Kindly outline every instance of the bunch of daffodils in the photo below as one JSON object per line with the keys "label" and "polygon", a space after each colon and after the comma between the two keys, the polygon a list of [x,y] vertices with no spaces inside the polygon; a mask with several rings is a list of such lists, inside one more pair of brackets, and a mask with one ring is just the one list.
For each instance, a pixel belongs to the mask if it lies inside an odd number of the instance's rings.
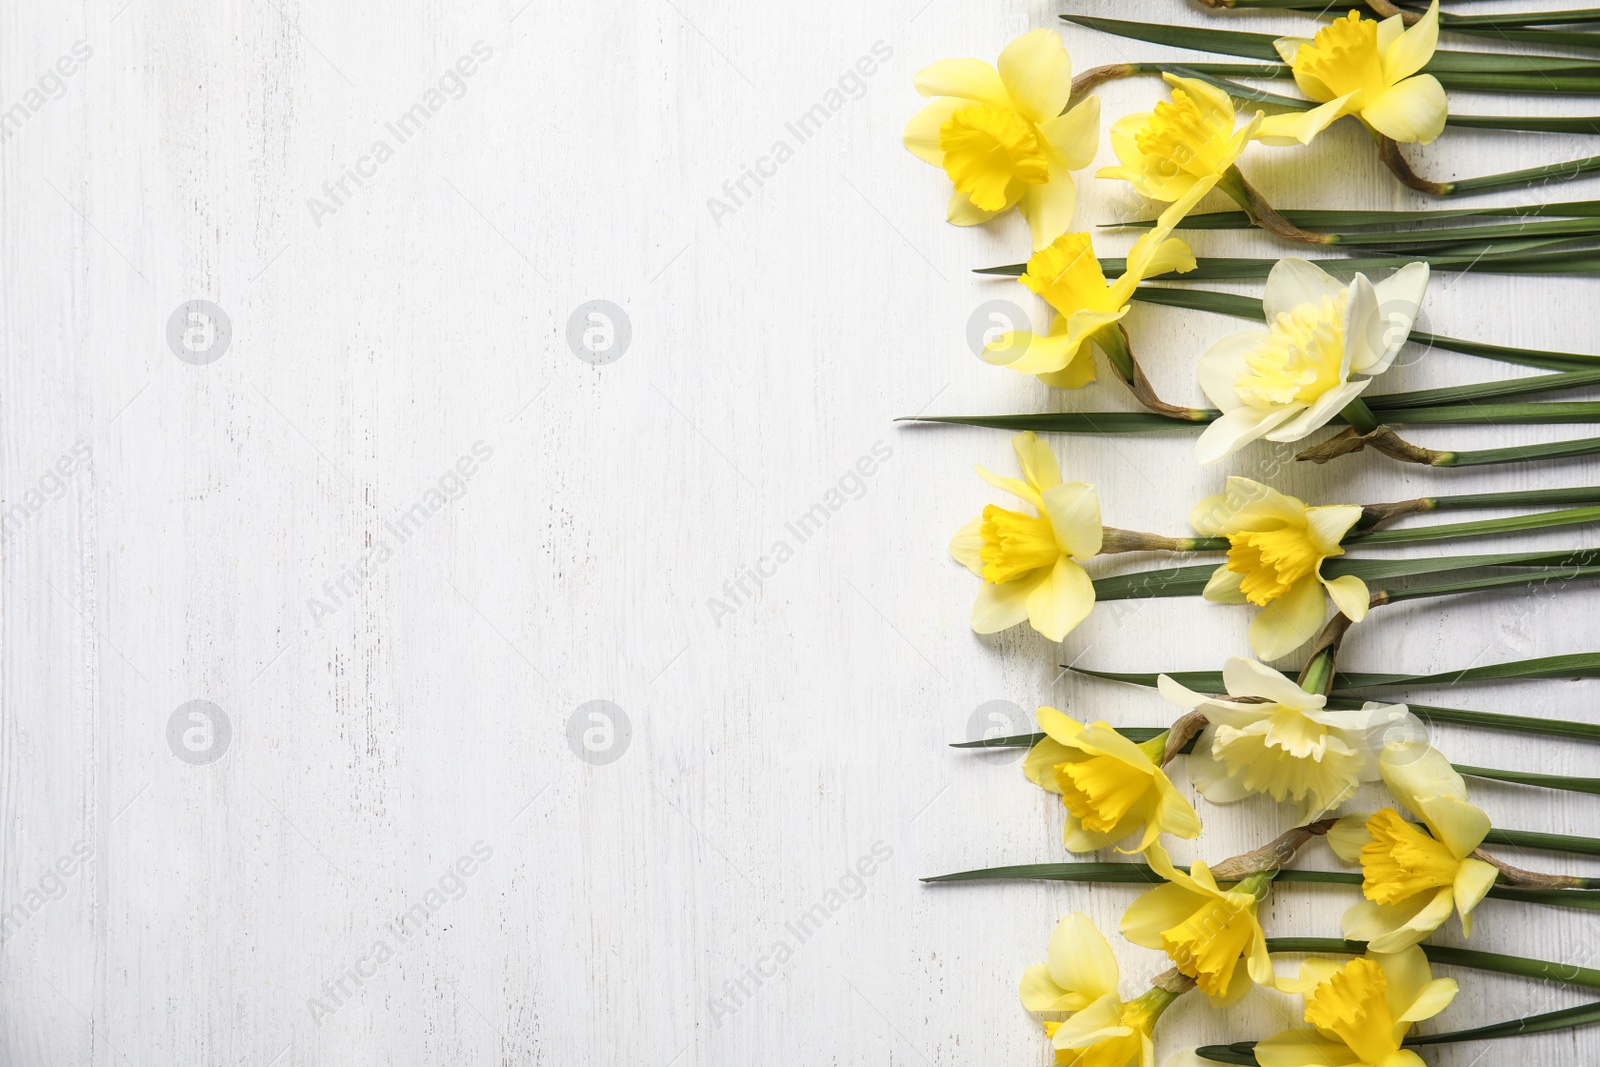
{"label": "bunch of daffodils", "polygon": [[1381,21],[1363,19],[1355,10],[1320,29],[1312,39],[1285,37],[1274,42],[1277,52],[1292,70],[1297,86],[1312,100],[1335,106],[1338,116],[1353,115],[1377,134],[1398,142],[1429,143],[1443,132],[1448,111],[1444,90],[1435,76],[1418,73],[1434,57],[1439,31],[1439,0],[1434,0],[1425,15],[1407,30],[1399,13]]}
{"label": "bunch of daffodils", "polygon": [[1188,874],[1174,867],[1159,843],[1145,851],[1149,866],[1166,881],[1138,897],[1125,913],[1120,926],[1125,937],[1135,944],[1165,952],[1180,972],[1194,980],[1198,988],[1219,1005],[1233,1003],[1254,983],[1270,986],[1274,977],[1263,930],[1257,918],[1258,903],[1269,890],[1274,872],[1255,873],[1223,889],[1203,861],[1195,860]]}
{"label": "bunch of daffodils", "polygon": [[1005,478],[978,466],[978,474],[991,484],[1013,494],[1035,509],[1035,515],[991,505],[956,534],[949,545],[952,556],[984,581],[970,618],[973,631],[986,634],[1002,631],[1026,621],[1049,640],[1060,641],[1091,612],[1095,599],[1093,584],[1081,564],[1100,552],[1103,533],[1098,496],[1093,486],[1081,482],[1063,483],[1055,456],[1033,432],[1025,432],[1012,438],[1024,479]]}
{"label": "bunch of daffodils", "polygon": [[955,187],[946,212],[949,221],[957,225],[979,225],[1016,206],[1029,223],[1035,248],[1043,248],[1069,229],[1075,211],[1076,191],[1071,172],[1089,166],[1098,146],[1099,101],[1091,96],[1068,109],[1072,83],[1071,61],[1056,31],[1041,28],[1017,38],[1002,51],[995,66],[978,59],[947,59],[919,70],[914,81],[920,95],[935,98],[913,118],[904,131],[904,145],[921,159],[944,169]]}
{"label": "bunch of daffodils", "polygon": [[1330,845],[1345,861],[1361,863],[1363,901],[1344,913],[1343,932],[1348,939],[1366,941],[1374,951],[1391,952],[1418,943],[1458,912],[1464,934],[1471,935],[1471,912],[1495,882],[1499,868],[1473,855],[1492,827],[1486,813],[1467,801],[1465,783],[1441,753],[1427,745],[1415,742],[1392,745],[1380,757],[1381,775],[1392,793],[1423,826],[1419,827],[1391,807],[1369,816],[1346,816],[1328,835]]}
{"label": "bunch of daffodils", "polygon": [[1376,285],[1361,274],[1345,285],[1311,262],[1287,257],[1274,266],[1267,280],[1263,302],[1268,326],[1232,334],[1209,347],[1198,362],[1199,385],[1223,415],[1208,426],[1195,445],[1197,458],[1206,465],[1224,459],[1260,437],[1277,443],[1299,441],[1323,426],[1360,395],[1376,376],[1388,369],[1412,330],[1427,283],[1430,268],[1423,262],[1410,263]]}
{"label": "bunch of daffodils", "polygon": [[1088,853],[1139,834],[1135,852],[1148,848],[1162,832],[1186,839],[1199,836],[1201,822],[1192,805],[1175,788],[1160,766],[1166,739],[1164,735],[1138,746],[1103,722],[1084,726],[1054,708],[1040,707],[1036,715],[1046,736],[1033,746],[1023,764],[1024,773],[1039,786],[1060,796],[1068,815],[1063,837],[1068,850]]}
{"label": "bunch of daffodils", "polygon": [[1203,714],[1208,724],[1198,738],[1188,761],[1189,780],[1209,802],[1231,803],[1252,795],[1266,795],[1280,803],[1298,804],[1301,822],[1308,822],[1339,806],[1353,795],[1361,783],[1379,779],[1379,757],[1389,737],[1419,737],[1425,730],[1404,705],[1368,702],[1362,710],[1327,710],[1325,695],[1307,692],[1290,678],[1255,661],[1236,656],[1228,660],[1222,673],[1229,699],[1200,695],[1163,674],[1158,681],[1160,693],[1171,703]]}
{"label": "bunch of daffodils", "polygon": [[1297,977],[1278,979],[1278,988],[1304,997],[1304,1018],[1314,1029],[1287,1030],[1255,1044],[1255,1059],[1263,1067],[1424,1067],[1424,1062],[1414,1051],[1400,1047],[1412,1025],[1435,1016],[1450,1004],[1459,989],[1454,979],[1434,978],[1422,949],[1410,947],[1391,953],[1371,952],[1342,964],[1317,957],[1305,960]]}
{"label": "bunch of daffodils", "polygon": [[1191,512],[1191,525],[1202,535],[1228,538],[1227,562],[1218,568],[1203,592],[1208,601],[1237,604],[1248,602],[1264,609],[1251,624],[1248,637],[1255,652],[1267,660],[1283,657],[1314,637],[1324,625],[1329,601],[1353,622],[1365,619],[1370,596],[1363,579],[1350,575],[1329,579],[1320,574],[1323,560],[1345,553],[1340,543],[1360,519],[1364,509],[1355,505],[1312,506],[1245,477],[1229,477],[1224,493],[1201,500]]}
{"label": "bunch of daffodils", "polygon": [[1035,1013],[1071,1013],[1063,1020],[1047,1020],[1042,1024],[1051,1039],[1058,1062],[1088,1067],[1154,1067],[1153,1027],[1162,1014],[1181,992],[1158,984],[1129,1002],[1120,999],[1120,969],[1109,945],[1087,916],[1077,912],[1060,920],[1052,934],[1046,963],[1030,966],[1023,975],[1019,991],[1024,1008]]}

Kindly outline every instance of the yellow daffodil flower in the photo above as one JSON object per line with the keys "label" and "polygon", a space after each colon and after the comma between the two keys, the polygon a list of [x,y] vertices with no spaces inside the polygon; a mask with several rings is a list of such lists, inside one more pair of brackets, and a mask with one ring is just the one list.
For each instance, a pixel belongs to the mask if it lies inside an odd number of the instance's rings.
{"label": "yellow daffodil flower", "polygon": [[914,155],[945,170],[956,188],[948,204],[948,221],[957,225],[978,225],[1016,206],[1029,223],[1035,248],[1044,248],[1070,227],[1077,197],[1071,171],[1088,167],[1098,147],[1099,101],[1092,95],[1067,111],[1072,82],[1071,62],[1058,34],[1052,29],[1038,29],[1015,39],[1002,52],[995,67],[979,59],[947,59],[923,68],[914,78],[920,95],[936,98],[913,118],[904,131],[904,144]]}
{"label": "yellow daffodil flower", "polygon": [[1126,353],[1127,340],[1119,321],[1129,312],[1133,291],[1148,277],[1173,271],[1188,272],[1197,266],[1188,244],[1170,236],[1173,229],[1215,184],[1214,176],[1198,181],[1161,214],[1155,227],[1141,236],[1128,253],[1126,270],[1116,282],[1108,285],[1087,233],[1066,233],[1032,256],[1020,282],[1045,300],[1057,313],[1048,334],[1042,337],[1028,331],[1009,331],[996,338],[983,352],[985,361],[1038,377],[1041,382],[1057,388],[1080,388],[1095,380],[1096,373],[1090,350],[1091,340],[1107,353]]}
{"label": "yellow daffodil flower", "polygon": [[1439,0],[1434,0],[1425,15],[1408,29],[1398,14],[1380,22],[1363,18],[1354,11],[1320,29],[1312,39],[1285,37],[1274,42],[1278,53],[1291,68],[1298,87],[1312,100],[1337,104],[1339,115],[1353,114],[1374,131],[1395,141],[1429,143],[1444,130],[1448,112],[1445,92],[1435,76],[1417,73],[1432,59],[1438,41]]}
{"label": "yellow daffodil flower", "polygon": [[1338,806],[1355,793],[1361,783],[1379,779],[1379,759],[1386,736],[1422,736],[1423,728],[1404,705],[1367,704],[1359,711],[1328,710],[1326,696],[1305,692],[1294,680],[1253,660],[1235,656],[1227,661],[1222,675],[1229,699],[1200,695],[1163,674],[1157,682],[1163,696],[1176,705],[1203,713],[1209,724],[1198,737],[1188,761],[1189,780],[1209,802],[1228,803],[1264,793],[1280,803],[1293,801],[1300,806],[1300,821],[1307,822]]}
{"label": "yellow daffodil flower", "polygon": [[1272,872],[1254,874],[1227,889],[1221,888],[1203,861],[1194,861],[1188,874],[1175,868],[1160,844],[1152,844],[1145,853],[1148,864],[1167,882],[1143,893],[1128,909],[1121,922],[1122,933],[1135,944],[1165,951],[1180,972],[1194,979],[1198,988],[1219,1005],[1231,1003],[1248,989],[1252,981],[1267,986],[1274,981],[1264,933],[1256,917],[1258,903],[1270,887]]}
{"label": "yellow daffodil flower", "polygon": [[1022,767],[1029,778],[1044,789],[1060,795],[1068,816],[1064,831],[1064,843],[1072,852],[1088,852],[1111,845],[1136,833],[1141,835],[1134,851],[1146,849],[1162,832],[1183,838],[1196,838],[1202,826],[1193,806],[1176,789],[1158,764],[1166,742],[1165,733],[1139,746],[1101,721],[1085,726],[1053,708],[1041,707],[1037,713],[1038,723],[1047,736],[1033,746]]}
{"label": "yellow daffodil flower", "polygon": [[1285,1031],[1256,1044],[1253,1055],[1262,1067],[1424,1067],[1424,1060],[1401,1044],[1413,1024],[1434,1017],[1451,1003],[1459,990],[1455,980],[1433,977],[1423,949],[1413,946],[1391,953],[1371,952],[1342,964],[1314,957],[1303,962],[1298,978],[1279,978],[1278,988],[1304,996],[1304,1019],[1316,1029]]}
{"label": "yellow daffodil flower", "polygon": [[1467,801],[1465,783],[1441,753],[1425,744],[1414,742],[1388,746],[1380,758],[1380,771],[1391,792],[1425,827],[1426,833],[1390,807],[1370,816],[1346,816],[1328,834],[1329,843],[1344,860],[1362,864],[1364,900],[1347,911],[1342,919],[1345,938],[1367,942],[1373,951],[1390,952],[1418,943],[1447,920],[1453,911],[1459,913],[1464,934],[1471,935],[1471,911],[1484,898],[1499,873],[1493,865],[1472,856],[1491,828],[1487,814]]}
{"label": "yellow daffodil flower", "polygon": [[1173,99],[1158,103],[1151,112],[1127,115],[1110,126],[1110,139],[1121,166],[1101,168],[1096,177],[1127,180],[1141,194],[1157,201],[1176,202],[1202,180],[1219,181],[1230,170],[1260,129],[1265,117],[1259,112],[1242,128],[1235,130],[1236,112],[1228,94],[1204,81],[1165,74]]}
{"label": "yellow daffodil flower", "polygon": [[1358,622],[1366,617],[1370,596],[1364,581],[1353,575],[1325,579],[1320,570],[1323,560],[1344,554],[1340,542],[1363,514],[1357,505],[1307,506],[1303,502],[1248,478],[1229,477],[1225,493],[1204,499],[1191,512],[1191,525],[1202,535],[1229,539],[1227,562],[1215,571],[1203,594],[1208,601],[1237,604],[1248,602],[1266,608],[1249,627],[1250,646],[1264,659],[1279,659],[1313,638],[1323,626],[1329,599],[1347,617]]}
{"label": "yellow daffodil flower", "polygon": [[970,620],[973,631],[986,634],[1000,631],[1026,621],[1049,640],[1060,641],[1091,612],[1095,599],[1093,583],[1081,564],[1100,552],[1103,534],[1098,497],[1094,487],[1083,482],[1062,483],[1055,455],[1033,432],[1025,432],[1012,438],[1025,480],[997,476],[980,466],[977,473],[989,483],[1021,498],[1037,510],[1036,516],[991,505],[956,534],[949,545],[952,556],[983,580]]}
{"label": "yellow daffodil flower", "polygon": [[1046,963],[1029,967],[1021,980],[1019,992],[1025,1009],[1034,1012],[1072,1012],[1068,1020],[1043,1022],[1056,1051],[1056,1062],[1084,1067],[1153,1067],[1154,1053],[1151,1035],[1157,1019],[1179,995],[1157,987],[1126,1003],[1119,996],[1120,970],[1109,945],[1086,915],[1075,913],[1060,920],[1052,934]]}
{"label": "yellow daffodil flower", "polygon": [[[1360,273],[1346,286],[1309,261],[1290,257],[1277,262],[1269,275],[1263,296],[1267,326],[1235,333],[1213,344],[1198,361],[1200,387],[1223,414],[1205,429],[1196,445],[1197,458],[1207,465],[1228,457],[1258,437],[1277,442],[1296,442],[1323,426],[1366,389],[1375,376],[1387,370],[1410,334],[1427,284],[1429,268],[1423,261],[1409,264],[1375,285]],[[1353,373],[1367,377],[1352,382]]]}

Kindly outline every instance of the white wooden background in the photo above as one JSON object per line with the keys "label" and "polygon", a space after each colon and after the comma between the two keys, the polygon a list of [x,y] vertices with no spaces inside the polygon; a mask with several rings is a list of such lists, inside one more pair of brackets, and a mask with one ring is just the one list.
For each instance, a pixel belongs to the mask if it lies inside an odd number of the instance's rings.
{"label": "white wooden background", "polygon": [[[1246,612],[1179,600],[1099,612],[1059,649],[1024,631],[980,640],[965,626],[975,582],[944,551],[949,533],[996,496],[971,469],[1011,464],[1002,432],[896,428],[896,415],[1126,406],[1110,383],[1065,398],[975,359],[964,338],[975,308],[1024,290],[967,272],[1026,254],[1021,221],[963,231],[942,222],[947,180],[899,147],[917,67],[947,55],[993,56],[1015,34],[1053,23],[1059,4],[966,0],[760,5],[688,0],[343,4],[99,0],[0,6],[0,109],[24,105],[0,148],[5,498],[0,1063],[113,1065],[1045,1063],[1045,1041],[1014,995],[1060,914],[1081,908],[1111,931],[1131,891],[1033,884],[925,887],[919,875],[1059,857],[1060,810],[1016,768],[947,749],[988,701],[1151,725],[1173,714],[1152,693],[1060,677],[1057,661],[1126,669],[1213,668],[1245,647]],[[1386,608],[1349,640],[1353,668],[1426,671],[1597,647],[1593,592]],[[1594,351],[1595,282],[1439,276],[1425,314],[1440,333]],[[1195,469],[1182,438],[1055,441],[1069,475],[1098,483],[1109,523],[1173,533],[1227,471]],[[1435,473],[1360,456],[1319,471],[1282,463],[1290,449],[1260,445],[1231,466],[1322,502],[1594,481],[1596,463]],[[1344,124],[1306,152],[1252,152],[1246,171],[1279,205],[1407,206],[1357,127]],[[1600,918],[1488,903],[1472,945],[1595,963]],[[1428,172],[1467,175],[1594,153],[1594,139],[1454,133],[1419,156]],[[1129,321],[1151,373],[1174,399],[1191,394],[1194,356],[1235,321],[1142,308]],[[1162,1022],[1160,1048],[1267,1034],[1287,1022],[1287,1000],[1256,995],[1226,1020],[1189,997]],[[1477,785],[1475,795],[1503,826],[1600,833],[1593,799]],[[1460,760],[1571,773],[1593,767],[1583,747],[1452,730],[1439,743]],[[1457,705],[1592,719],[1593,682],[1548,682],[1451,693]],[[1576,995],[1467,976],[1451,1026],[1572,1003]],[[614,362],[591,366],[568,347],[568,317],[590,299],[624,308],[632,340]],[[180,361],[166,336],[173,311],[198,298],[224,309],[232,342],[210,365]],[[1594,1060],[1594,1031],[1429,1054],[1436,1063]],[[1271,932],[1333,935],[1346,894],[1285,888],[1265,918]],[[1290,818],[1265,806],[1204,810],[1212,859],[1261,843]],[[593,763],[568,741],[574,711],[596,699],[623,709],[631,732]],[[1442,352],[1409,361],[1387,389],[1523,372]],[[488,54],[404,145],[386,130],[480,42]],[[1418,431],[1422,442],[1469,448],[1585,434],[1582,428]],[[1083,175],[1084,225],[1144,210],[1124,187]],[[1078,68],[1163,50],[1063,28]],[[383,137],[396,151],[335,204],[324,191]],[[1106,121],[1157,98],[1148,78],[1102,89]],[[781,141],[793,152],[735,202],[723,190]],[[840,88],[839,108],[803,143],[785,126]],[[1600,103],[1457,98],[1460,109],[1600,108]],[[747,594],[726,594],[783,540],[793,555]],[[220,708],[232,737],[205,730],[173,713],[195,699]],[[1203,252],[1263,254],[1264,240],[1220,233],[1196,239]],[[1164,965],[1154,953],[1122,946],[1128,992]],[[1141,4],[1137,16],[1201,23],[1209,17],[1177,1]],[[820,503],[840,505],[803,543],[785,526]],[[786,926],[819,903],[827,920],[803,939]],[[388,526],[421,502],[425,521],[402,541]],[[90,55],[69,78],[51,75],[76,46]],[[1521,543],[1594,544],[1570,529]],[[1277,29],[1305,23],[1268,17],[1227,23]],[[871,77],[845,76],[878,48]]]}

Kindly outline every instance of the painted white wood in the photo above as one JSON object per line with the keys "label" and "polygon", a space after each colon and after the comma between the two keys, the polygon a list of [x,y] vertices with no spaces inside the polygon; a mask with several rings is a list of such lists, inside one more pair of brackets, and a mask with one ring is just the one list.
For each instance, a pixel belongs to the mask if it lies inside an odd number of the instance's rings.
{"label": "painted white wood", "polygon": [[[0,32],[0,109],[25,108],[0,148],[3,285],[4,637],[0,911],[14,917],[0,943],[0,1063],[34,1065],[1045,1062],[1045,1044],[1013,993],[1060,913],[1084,909],[1111,931],[1129,891],[1041,885],[924,887],[922,874],[1060,857],[1058,809],[1016,770],[949,750],[984,703],[1052,704],[1117,723],[1159,723],[1172,713],[1150,693],[1062,678],[1054,663],[1206,669],[1243,650],[1246,614],[1186,601],[1099,612],[1059,650],[1024,632],[979,640],[965,627],[974,581],[945,555],[947,536],[995,495],[970,470],[1011,463],[1003,433],[896,428],[899,414],[1127,406],[1110,383],[1066,398],[974,359],[963,336],[980,303],[1027,294],[967,271],[1024,256],[1020,221],[963,231],[944,224],[945,179],[899,147],[917,67],[950,54],[991,57],[1016,33],[1053,23],[1058,5],[970,0],[787,7],[684,1],[554,4],[510,0],[362,5],[115,0],[83,5],[8,5]],[[1350,638],[1356,668],[1431,670],[1596,647],[1592,592],[1390,608]],[[1596,285],[1588,280],[1445,276],[1431,288],[1426,316],[1441,333],[1593,351]],[[1173,532],[1225,471],[1194,469],[1184,438],[1056,441],[1070,474],[1098,483],[1110,523]],[[1230,466],[1323,502],[1592,481],[1596,464],[1429,473],[1365,457],[1310,471],[1263,447]],[[1252,152],[1247,173],[1280,205],[1407,206],[1353,125],[1300,152]],[[1592,916],[1487,904],[1471,944],[1594,964],[1600,928]],[[1592,154],[1591,139],[1455,133],[1418,155],[1428,172],[1466,175]],[[1149,371],[1173,397],[1192,395],[1192,359],[1232,322],[1142,308],[1129,320]],[[1257,995],[1226,1017],[1184,1001],[1162,1022],[1160,1048],[1266,1034],[1285,1022],[1286,1000]],[[1502,825],[1596,833],[1591,799],[1479,786],[1476,795]],[[1585,774],[1583,747],[1448,730],[1445,749],[1480,763]],[[1451,694],[1463,705],[1590,719],[1593,683],[1550,682]],[[189,300],[214,301],[232,321],[229,349],[208,366],[179,360],[167,340],[169,317]],[[1452,1025],[1577,1001],[1574,995],[1466,976]],[[594,366],[568,348],[569,317],[591,299],[625,308],[632,339],[616,361]],[[613,763],[585,763],[568,740],[574,711],[598,699],[624,709],[632,735]],[[1216,858],[1261,843],[1289,816],[1249,805],[1207,810],[1203,853]],[[1345,895],[1291,888],[1272,899],[1272,931],[1333,934]],[[1521,373],[1441,352],[1394,373],[1406,388]],[[1598,1049],[1593,1032],[1499,1044],[1490,1056],[1581,1063]],[[1424,443],[1484,447],[1582,431],[1485,427],[1416,433]],[[1148,210],[1121,187],[1082,176],[1084,224]],[[1064,29],[1078,69],[1162,50]],[[222,709],[232,739],[207,765],[205,719],[168,722],[195,699]],[[1105,86],[1107,120],[1157,98],[1154,81]],[[1151,952],[1121,947],[1129,992],[1162,965]],[[1459,100],[1462,109],[1592,108],[1594,102]],[[1195,243],[1216,254],[1266,248],[1255,236],[1216,234]],[[1136,14],[1191,23],[1212,17],[1172,1]],[[1572,531],[1502,544],[1586,544]],[[1432,1062],[1467,1065],[1483,1050],[1454,1049]],[[1227,23],[1281,29],[1300,23],[1270,16]],[[1592,185],[1505,198],[1589,196]]]}

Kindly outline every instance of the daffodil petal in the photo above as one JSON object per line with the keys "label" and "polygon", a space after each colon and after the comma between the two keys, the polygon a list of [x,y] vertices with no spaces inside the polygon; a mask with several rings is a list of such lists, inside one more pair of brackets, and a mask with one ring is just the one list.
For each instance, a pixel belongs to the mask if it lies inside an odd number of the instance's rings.
{"label": "daffodil petal", "polygon": [[1274,428],[1296,415],[1301,409],[1293,407],[1270,411],[1246,407],[1239,407],[1224,414],[1207,426],[1195,444],[1196,459],[1202,464],[1215,463],[1233,454],[1248,444],[1264,436]]}
{"label": "daffodil petal", "polygon": [[1310,406],[1302,410],[1291,410],[1295,417],[1265,434],[1267,440],[1280,443],[1288,443],[1300,440],[1324,426],[1371,384],[1372,379],[1364,379],[1357,382],[1348,382],[1323,394]]}
{"label": "daffodil petal", "polygon": [[1347,288],[1346,284],[1339,281],[1316,264],[1303,258],[1290,256],[1279,260],[1269,272],[1263,295],[1263,310],[1268,321],[1306,304],[1319,304],[1326,298],[1335,298]]}
{"label": "daffodil petal", "polygon": [[1063,1022],[1051,1039],[1056,1049],[1082,1048],[1110,1038],[1131,1035],[1132,1029],[1121,1022],[1122,1003],[1114,994],[1102,998]]}
{"label": "daffodil petal", "polygon": [[1260,697],[1289,708],[1322,708],[1326,702],[1326,696],[1304,692],[1294,680],[1266,665],[1248,657],[1234,656],[1225,661],[1223,674],[1224,684],[1229,695],[1236,697]]}
{"label": "daffodil petal", "polygon": [[1196,371],[1200,387],[1209,400],[1226,414],[1238,409],[1243,405],[1235,389],[1235,384],[1247,370],[1246,358],[1271,336],[1268,330],[1257,328],[1233,333],[1214,342],[1201,356],[1196,365]]}
{"label": "daffodil petal", "polygon": [[1342,1041],[1326,1037],[1314,1030],[1290,1030],[1281,1032],[1257,1043],[1254,1048],[1255,1061],[1262,1067],[1349,1067],[1360,1063],[1360,1057]]}
{"label": "daffodil petal", "polygon": [[980,465],[975,468],[982,479],[995,487],[1012,494],[1037,507],[1042,506],[1042,499],[1033,486],[1024,480],[997,475]]}
{"label": "daffodil petal", "polygon": [[1224,565],[1215,570],[1202,591],[1203,598],[1212,603],[1242,604],[1249,600],[1241,587],[1245,576],[1238,572],[1233,571]]}
{"label": "daffodil petal", "polygon": [[1070,172],[1064,168],[1052,168],[1048,180],[1042,184],[1027,186],[1019,202],[1019,209],[1029,224],[1034,251],[1046,248],[1059,236],[1068,231],[1071,226],[1076,206],[1076,187]]}
{"label": "daffodil petal", "polygon": [[1078,1010],[1105,996],[1115,994],[1121,978],[1116,958],[1109,944],[1088,916],[1074,912],[1060,920],[1053,931],[1047,955],[1049,972],[1053,980],[1063,988],[1083,996],[1084,1002]]}
{"label": "daffodil petal", "polygon": [[1015,581],[1000,584],[984,583],[980,586],[973,608],[970,624],[974,632],[982,634],[996,633],[1020,624],[1028,619],[1028,603],[1031,595],[1044,579],[1044,573]]}
{"label": "daffodil petal", "polygon": [[1419,261],[1407,265],[1375,285],[1378,313],[1380,317],[1381,340],[1375,346],[1373,358],[1359,362],[1352,358],[1351,373],[1375,375],[1387,370],[1406,342],[1415,324],[1430,276],[1429,264]]}
{"label": "daffodil petal", "polygon": [[1082,482],[1056,484],[1042,492],[1042,511],[1049,519],[1054,530],[1057,542],[1062,550],[1079,560],[1086,560],[1099,553],[1102,546],[1103,530],[1098,494],[1093,486]]}
{"label": "daffodil petal", "polygon": [[1419,818],[1425,817],[1419,806],[1421,801],[1429,798],[1444,797],[1466,802],[1467,788],[1464,780],[1441,752],[1427,744],[1413,741],[1389,746],[1381,756],[1380,765],[1385,783],[1406,808]]}
{"label": "daffodil petal", "polygon": [[1445,127],[1448,111],[1446,96],[1438,80],[1433,75],[1418,75],[1393,86],[1366,103],[1361,112],[1362,119],[1379,132],[1397,142],[1428,144],[1437,138]]}
{"label": "daffodil petal", "polygon": [[966,194],[957,190],[952,193],[947,205],[947,221],[953,225],[964,226],[980,225],[991,220],[1006,209],[988,210],[977,207]]}
{"label": "daffodil petal", "polygon": [[1168,882],[1153,887],[1134,900],[1123,915],[1120,927],[1122,933],[1132,943],[1144,947],[1158,950],[1162,948],[1162,932],[1173,928],[1188,919],[1197,906],[1197,894],[1180,885]]}
{"label": "daffodil petal", "polygon": [[919,158],[935,166],[942,166],[944,153],[940,145],[940,129],[957,109],[967,105],[964,101],[949,97],[934,100],[919,110],[906,126],[903,135],[903,142],[906,148]]}
{"label": "daffodil petal", "polygon": [[1326,505],[1306,509],[1303,513],[1314,547],[1324,555],[1340,555],[1342,540],[1349,531],[1362,517],[1363,509],[1357,505]]}
{"label": "daffodil petal", "polygon": [[1416,22],[1383,50],[1383,74],[1390,83],[1400,82],[1421,70],[1434,55],[1437,45],[1439,29],[1439,0],[1433,0],[1427,12]]}
{"label": "daffodil petal", "polygon": [[1053,162],[1070,171],[1082,170],[1092,163],[1099,146],[1100,102],[1098,96],[1089,96],[1063,114],[1041,121],[1038,125],[1039,131],[1054,158]]}
{"label": "daffodil petal", "polygon": [[1334,121],[1346,114],[1346,106],[1353,94],[1346,94],[1304,111],[1291,111],[1267,117],[1261,123],[1256,133],[1256,139],[1269,146],[1281,147],[1310,144],[1315,137]]}
{"label": "daffodil petal", "polygon": [[998,71],[988,63],[974,58],[955,58],[941,60],[919,70],[914,77],[914,86],[923,97],[955,97],[970,101],[976,101],[999,108],[1012,108],[1012,102]]}
{"label": "daffodil petal", "polygon": [[983,520],[979,517],[964,525],[952,538],[949,546],[952,557],[976,575],[982,578],[983,562],[980,555],[983,542],[980,532]]}
{"label": "daffodil petal", "polygon": [[1028,593],[1026,600],[1027,618],[1035,630],[1050,640],[1059,642],[1091,613],[1095,602],[1094,587],[1086,571],[1074,561],[1063,555],[1045,578]]}
{"label": "daffodil petal", "polygon": [[1061,483],[1059,463],[1052,449],[1034,431],[1025,431],[1012,437],[1012,444],[1025,478],[1032,489],[1041,494]]}
{"label": "daffodil petal", "polygon": [[1462,863],[1452,887],[1454,893],[1456,910],[1462,917],[1464,927],[1472,911],[1484,897],[1495,882],[1499,873],[1497,868],[1486,862],[1469,857]]}
{"label": "daffodil petal", "polygon": [[1330,847],[1340,859],[1349,864],[1359,863],[1361,849],[1371,842],[1372,838],[1366,826],[1371,813],[1353,813],[1339,818],[1325,836]]}
{"label": "daffodil petal", "polygon": [[1435,1016],[1449,1006],[1459,992],[1459,986],[1455,980],[1448,978],[1438,978],[1430,981],[1422,988],[1405,1011],[1395,1017],[1395,1021],[1401,1023],[1413,1023],[1423,1021]]}
{"label": "daffodil petal", "polygon": [[1280,659],[1314,638],[1322,628],[1326,615],[1326,599],[1321,583],[1313,576],[1308,576],[1292,586],[1288,592],[1266,605],[1250,626],[1248,633],[1250,643],[1257,655],[1266,660]]}
{"label": "daffodil petal", "polygon": [[1072,70],[1068,53],[1059,35],[1054,29],[1042,28],[1018,36],[1001,51],[997,62],[998,74],[1005,90],[1021,115],[1036,124],[1057,116],[1067,105],[1071,90]]}
{"label": "daffodil petal", "polygon": [[1437,838],[1441,841],[1458,857],[1465,857],[1480,845],[1491,829],[1491,823],[1486,813],[1468,801],[1449,797],[1428,797],[1417,800],[1418,814]]}
{"label": "daffodil petal", "polygon": [[[1041,739],[1030,748],[1023,761],[1022,768],[1026,776],[1035,784],[1049,792],[1057,794],[1061,792],[1055,768],[1072,756],[1072,751],[1057,738],[1052,735]],[[1054,709],[1040,709],[1042,726],[1042,712]],[[1075,726],[1079,725],[1068,719]]]}
{"label": "daffodil petal", "polygon": [[1370,603],[1370,593],[1366,584],[1362,579],[1354,575],[1344,575],[1323,583],[1329,598],[1341,614],[1355,622],[1363,621],[1369,609]]}

